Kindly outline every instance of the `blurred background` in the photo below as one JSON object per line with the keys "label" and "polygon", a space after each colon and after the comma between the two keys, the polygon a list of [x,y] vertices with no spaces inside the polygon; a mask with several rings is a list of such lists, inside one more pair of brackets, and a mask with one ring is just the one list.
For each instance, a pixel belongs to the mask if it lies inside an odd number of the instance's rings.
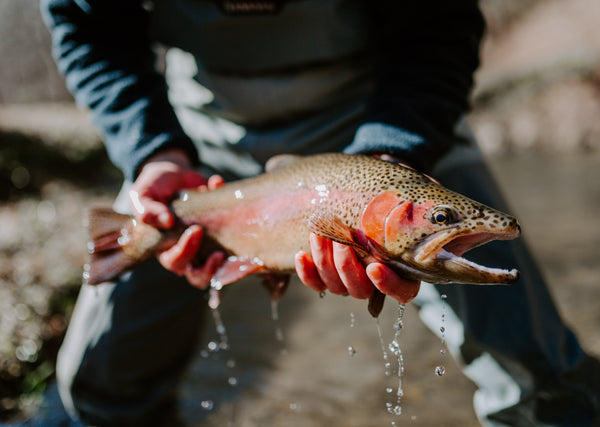
{"label": "blurred background", "polygon": [[[595,0],[481,0],[488,25],[469,120],[476,135],[548,279],[560,310],[589,352],[600,356],[600,309],[600,244],[600,3]],[[108,162],[98,133],[90,123],[87,112],[76,107],[53,63],[48,32],[42,23],[36,0],[0,0],[0,421],[18,420],[36,410],[41,394],[54,375],[54,360],[79,288],[86,243],[82,220],[87,206],[111,202],[119,187],[121,176]],[[203,417],[216,426],[234,411],[238,419],[255,420],[242,425],[261,425],[259,411],[284,422],[286,416],[300,417],[306,425],[337,425],[369,425],[384,400],[373,399],[361,406],[352,398],[363,394],[370,386],[383,396],[383,386],[355,377],[342,384],[349,371],[328,372],[335,387],[318,397],[318,404],[307,395],[298,398],[296,384],[307,375],[327,376],[310,363],[349,359],[345,343],[341,353],[327,344],[341,335],[306,336],[302,331],[338,318],[353,348],[375,348],[373,359],[382,358],[373,322],[364,317],[363,329],[350,331],[348,319],[366,311],[362,305],[328,296],[322,302],[297,285],[281,307],[282,325],[287,338],[285,353],[273,350],[280,345],[269,335],[261,346],[246,337],[248,348],[243,356],[244,338],[238,338],[238,367],[251,358],[261,361],[261,375],[246,376],[247,388],[238,387],[246,402],[216,407],[216,397],[200,395],[194,379],[205,374],[192,366],[183,394],[182,414],[190,423]],[[409,421],[427,426],[443,417],[446,425],[477,425],[471,408],[473,385],[446,359],[448,373],[439,380],[431,374],[439,362],[440,341],[421,325],[410,305],[401,339],[406,365],[404,404]],[[263,326],[273,328],[265,294],[249,287],[231,294],[230,305],[224,307],[223,318],[245,322],[234,302],[260,293],[255,309],[263,313]],[[349,370],[367,372],[376,378],[382,375],[382,362],[366,358],[353,357]],[[288,303],[293,297],[306,303],[302,313]],[[349,413],[344,398],[369,418]],[[235,327],[230,327],[230,342],[236,346]],[[280,398],[267,402],[264,397],[275,392]],[[388,327],[396,319],[392,307]],[[266,375],[262,370],[267,364],[272,373]],[[306,339],[317,344],[307,349]],[[353,388],[356,395],[345,396]]]}

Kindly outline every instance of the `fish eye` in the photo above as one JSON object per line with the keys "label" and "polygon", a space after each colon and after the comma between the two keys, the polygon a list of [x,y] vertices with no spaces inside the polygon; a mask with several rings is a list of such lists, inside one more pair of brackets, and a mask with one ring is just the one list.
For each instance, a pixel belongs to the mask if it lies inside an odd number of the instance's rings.
{"label": "fish eye", "polygon": [[437,207],[433,212],[430,219],[432,223],[440,225],[444,225],[455,221],[457,215],[455,211],[450,208],[446,207]]}

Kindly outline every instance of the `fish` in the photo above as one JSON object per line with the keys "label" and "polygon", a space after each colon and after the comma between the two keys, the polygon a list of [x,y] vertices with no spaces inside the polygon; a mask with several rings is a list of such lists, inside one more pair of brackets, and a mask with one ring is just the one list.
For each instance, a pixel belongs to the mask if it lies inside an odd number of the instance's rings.
{"label": "fish", "polygon": [[[84,278],[91,285],[113,280],[123,273],[174,244],[186,227],[196,224],[203,228],[203,238],[198,257],[204,259],[215,250],[223,250],[228,256],[213,278],[212,284],[227,285],[253,273],[261,274],[274,299],[280,298],[286,288],[288,278],[295,272],[293,256],[300,251],[310,252],[309,233],[352,247],[364,265],[374,262],[384,263],[404,279],[441,284],[512,284],[519,279],[519,270],[481,266],[464,258],[463,253],[493,240],[510,240],[520,236],[520,225],[516,218],[445,188],[432,178],[409,167],[372,156],[359,154],[325,153],[307,156],[284,154],[268,159],[265,173],[250,178],[229,182],[212,191],[184,190],[169,204],[178,224],[171,230],[160,230],[105,207],[93,207],[88,215],[89,249],[90,260],[85,269]],[[384,296],[375,290],[369,301],[369,310],[375,318],[381,312]]]}

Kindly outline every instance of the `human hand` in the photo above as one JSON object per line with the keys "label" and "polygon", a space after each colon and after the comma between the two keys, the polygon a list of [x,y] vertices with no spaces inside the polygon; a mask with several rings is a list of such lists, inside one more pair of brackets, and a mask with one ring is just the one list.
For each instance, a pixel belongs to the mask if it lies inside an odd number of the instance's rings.
{"label": "human hand", "polygon": [[321,292],[328,290],[332,293],[340,295],[350,295],[356,298],[363,299],[369,298],[376,288],[384,294],[396,299],[401,304],[407,303],[416,297],[420,287],[420,282],[407,280],[400,277],[388,267],[383,264],[376,262],[363,266],[351,247],[334,242],[311,233],[310,242],[312,255],[305,252],[296,253],[295,265],[298,276],[303,283],[316,291]]}
{"label": "human hand", "polygon": [[[136,219],[159,229],[168,229],[173,227],[175,223],[175,218],[167,205],[178,192],[187,188],[208,189],[215,189],[224,183],[223,178],[217,175],[212,176],[208,180],[195,170],[184,152],[177,150],[168,150],[157,154],[148,159],[142,167],[129,195],[133,206]],[[175,245],[159,254],[158,259],[162,266],[178,275],[184,275],[191,284],[202,289],[208,287],[211,278],[221,264],[225,256],[223,252],[215,252],[208,257],[203,266],[198,266],[193,263],[196,254],[200,246],[202,237],[202,228],[194,224],[186,229]]]}

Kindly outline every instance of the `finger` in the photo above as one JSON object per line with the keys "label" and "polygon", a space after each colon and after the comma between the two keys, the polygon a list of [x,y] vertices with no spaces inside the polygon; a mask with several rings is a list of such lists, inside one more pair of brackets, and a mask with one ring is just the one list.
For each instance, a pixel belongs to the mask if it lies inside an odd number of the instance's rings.
{"label": "finger", "polygon": [[175,220],[174,216],[165,204],[147,197],[140,197],[140,201],[144,208],[143,212],[135,217],[147,224],[160,229],[169,229],[174,226]]}
{"label": "finger", "polygon": [[322,281],[313,262],[311,255],[305,252],[298,252],[295,256],[295,265],[296,271],[300,279],[305,285],[318,292],[322,292],[327,289],[326,285]]}
{"label": "finger", "polygon": [[322,281],[332,293],[339,295],[347,295],[348,291],[340,278],[334,262],[333,251],[332,246],[333,242],[331,240],[320,237],[312,233],[310,236],[310,244],[312,253],[312,257],[318,273]]}
{"label": "finger", "polygon": [[167,269],[179,275],[183,274],[188,264],[192,261],[196,254],[200,245],[202,237],[202,228],[196,225],[187,228],[180,238],[177,243],[167,250],[160,253],[158,257],[160,263]]}
{"label": "finger", "polygon": [[213,175],[209,177],[208,181],[208,185],[207,185],[209,190],[213,190],[218,188],[225,184],[225,181],[223,177],[219,175]]}
{"label": "finger", "polygon": [[333,257],[335,266],[340,278],[350,295],[356,298],[362,299],[369,298],[375,287],[365,272],[365,268],[359,261],[354,251],[351,247],[334,242],[333,245]]}
{"label": "finger", "polygon": [[367,266],[366,273],[376,287],[383,293],[396,299],[401,304],[406,304],[416,297],[420,288],[420,282],[402,279],[395,272],[385,265],[378,263],[372,263]]}
{"label": "finger", "polygon": [[194,170],[190,170],[182,173],[180,179],[180,184],[181,188],[195,188],[207,184],[207,180],[200,174]]}
{"label": "finger", "polygon": [[225,258],[225,254],[219,251],[213,253],[208,257],[203,265],[199,267],[195,267],[193,263],[189,263],[186,267],[184,274],[190,284],[201,289],[205,289],[210,285],[212,277],[216,274],[218,270]]}

